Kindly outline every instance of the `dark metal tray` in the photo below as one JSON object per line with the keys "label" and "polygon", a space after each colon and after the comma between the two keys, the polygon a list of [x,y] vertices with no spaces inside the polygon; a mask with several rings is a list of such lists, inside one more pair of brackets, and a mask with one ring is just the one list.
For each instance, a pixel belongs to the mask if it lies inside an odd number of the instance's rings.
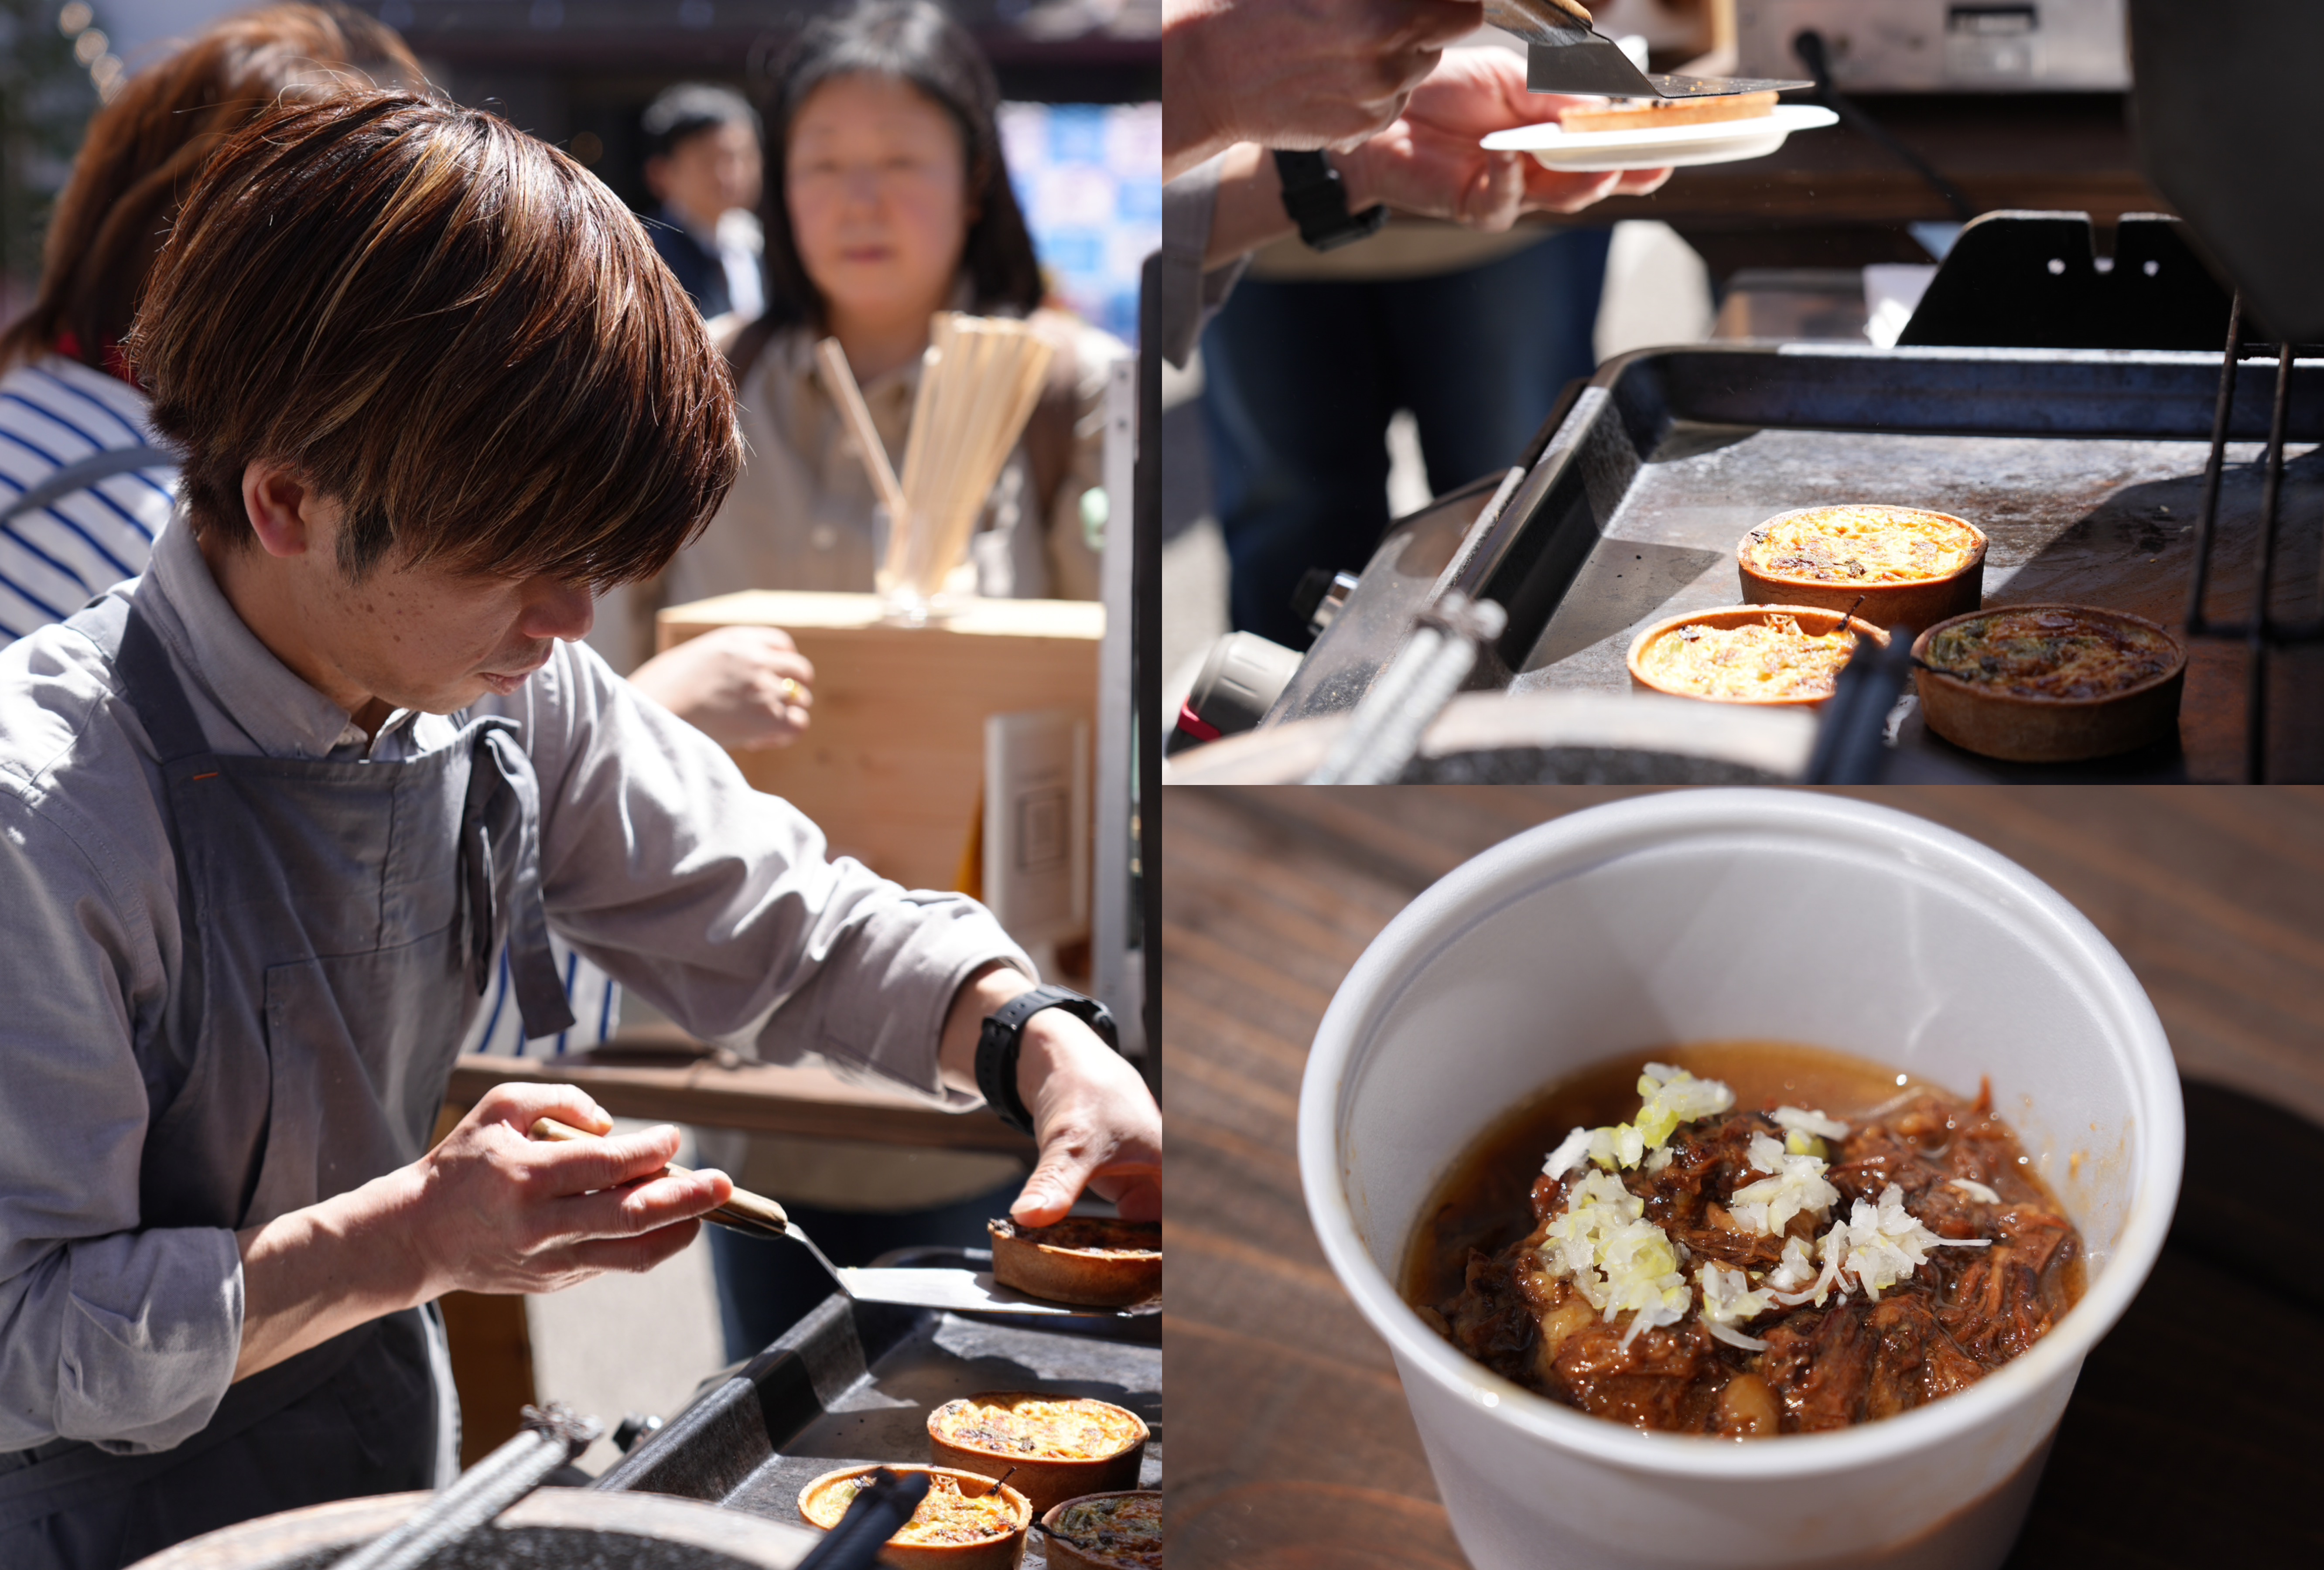
{"label": "dark metal tray", "polygon": [[[1038,1325],[853,1301],[836,1292],[738,1371],[706,1385],[690,1405],[597,1481],[597,1490],[649,1492],[702,1501],[796,1525],[799,1489],[823,1473],[868,1462],[927,1463],[927,1416],[944,1401],[982,1391],[1034,1389],[1105,1400],[1137,1413],[1153,1431],[1141,1464],[1140,1487],[1160,1487],[1162,1443],[1160,1318],[1046,1321]],[[882,1266],[990,1266],[986,1251],[930,1248],[899,1251],[876,1262]],[[1029,1536],[1025,1565],[1046,1565],[1041,1533]]]}
{"label": "dark metal tray", "polygon": [[[1966,516],[1988,533],[1987,604],[2062,599],[2108,605],[2181,628],[2220,365],[2217,354],[2135,351],[1891,350],[1823,344],[1713,345],[1642,352],[1608,363],[1558,415],[1506,509],[1482,519],[1483,493],[1471,486],[1393,526],[1342,615],[1318,641],[1268,723],[1342,711],[1361,695],[1429,596],[1447,586],[1500,602],[1509,626],[1472,686],[1628,693],[1627,648],[1638,629],[1659,617],[1738,601],[1734,548],[1747,528],[1776,512],[1822,500],[1905,502]],[[2241,776],[2246,654],[2240,646],[2200,640],[2192,647],[2179,741],[2096,765],[2024,767],[1996,764],[1955,749],[1906,717],[1897,748],[1954,774],[1992,778],[2229,779]],[[2324,361],[2295,364],[2274,608],[2289,619],[2315,613],[2324,503]],[[2217,620],[2243,619],[2250,606],[2260,488],[2258,463],[2275,381],[2273,363],[2247,361],[2238,379],[2209,609]],[[2324,661],[2313,648],[2276,655],[2271,778],[2324,778],[2324,707],[2312,701]]]}

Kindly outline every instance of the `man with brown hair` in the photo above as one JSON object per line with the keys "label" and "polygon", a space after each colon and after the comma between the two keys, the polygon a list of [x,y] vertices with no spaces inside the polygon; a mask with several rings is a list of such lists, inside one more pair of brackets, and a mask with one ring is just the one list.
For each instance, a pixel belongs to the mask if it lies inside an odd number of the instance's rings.
{"label": "man with brown hair", "polygon": [[421,1307],[446,1290],[541,1291],[674,1254],[732,1188],[720,1173],[668,1174],[674,1129],[558,1146],[526,1138],[544,1115],[604,1133],[610,1120],[569,1087],[499,1089],[432,1151],[426,1145],[454,1052],[504,943],[530,1032],[557,1029],[566,1005],[544,949],[548,923],[695,1033],[770,1061],[827,1061],[965,1107],[981,1084],[1043,1150],[1014,1215],[1054,1221],[1086,1184],[1139,1217],[1159,1214],[1159,1117],[1141,1082],[972,900],[903,890],[843,859],[786,803],[752,791],[713,743],[632,693],[581,646],[595,590],[655,573],[716,509],[738,463],[731,394],[700,322],[621,204],[576,164],[488,115],[405,93],[281,106],[226,142],[187,197],[125,349],[184,459],[185,502],[142,576],[0,656],[0,1565],[112,1566],[226,1522],[325,1500],[441,1482],[454,1449],[439,1329]]}

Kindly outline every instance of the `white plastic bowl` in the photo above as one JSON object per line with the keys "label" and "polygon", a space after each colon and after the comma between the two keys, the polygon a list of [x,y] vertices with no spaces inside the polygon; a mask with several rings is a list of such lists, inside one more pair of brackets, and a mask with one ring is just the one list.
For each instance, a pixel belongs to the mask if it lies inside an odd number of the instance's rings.
{"label": "white plastic bowl", "polygon": [[[2092,925],[2054,892],[1991,849],[1921,819],[1845,798],[1783,791],[1693,790],[1603,805],[1550,822],[1487,850],[1428,888],[1377,937],[1339,987],[1307,1061],[1299,1115],[1299,1164],[1313,1221],[1331,1265],[1393,1354],[1456,1536],[1480,1570],[1882,1565],[1978,1570],[2006,1557],[2083,1359],[2138,1291],[2163,1243],[2181,1174],[2183,1122],[2176,1073],[2161,1023],[2129,969]],[[1588,1063],[1658,1046],[1731,1040],[1774,1040],[1854,1052],[1969,1095],[1990,1074],[1997,1107],[2082,1231],[2088,1293],[2032,1350],[1964,1391],[1895,1418],[1839,1432],[1748,1442],[1637,1432],[1545,1400],[1472,1363],[1425,1327],[1397,1291],[1407,1243],[1440,1178],[1507,1109]]]}

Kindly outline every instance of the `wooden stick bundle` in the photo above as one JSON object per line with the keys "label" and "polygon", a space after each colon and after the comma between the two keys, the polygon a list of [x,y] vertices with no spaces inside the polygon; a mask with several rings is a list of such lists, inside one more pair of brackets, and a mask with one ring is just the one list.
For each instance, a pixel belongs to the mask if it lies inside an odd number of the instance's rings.
{"label": "wooden stick bundle", "polygon": [[[900,480],[887,473],[886,455],[862,411],[856,436],[893,520],[882,575],[886,583],[924,600],[933,597],[964,555],[982,505],[1033,413],[1055,353],[1054,345],[1020,321],[939,312],[932,321]],[[854,425],[862,401],[835,341],[826,340],[817,350],[844,413]]]}

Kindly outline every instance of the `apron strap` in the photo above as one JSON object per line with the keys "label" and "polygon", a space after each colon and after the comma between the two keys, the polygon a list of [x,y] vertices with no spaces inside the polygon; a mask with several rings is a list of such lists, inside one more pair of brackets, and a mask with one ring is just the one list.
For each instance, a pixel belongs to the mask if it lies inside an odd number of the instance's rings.
{"label": "apron strap", "polygon": [[133,602],[109,593],[97,599],[69,620],[69,623],[97,645],[115,671],[123,695],[139,717],[163,766],[212,751],[162,643]]}
{"label": "apron strap", "polygon": [[[508,721],[497,718],[481,722],[476,734],[462,827],[461,856],[471,980],[480,996],[490,984],[494,950],[504,932],[512,978],[526,1040],[551,1035],[571,1028],[576,1022],[550,950],[540,880],[538,792],[534,775]],[[501,909],[504,890],[509,908]]]}

